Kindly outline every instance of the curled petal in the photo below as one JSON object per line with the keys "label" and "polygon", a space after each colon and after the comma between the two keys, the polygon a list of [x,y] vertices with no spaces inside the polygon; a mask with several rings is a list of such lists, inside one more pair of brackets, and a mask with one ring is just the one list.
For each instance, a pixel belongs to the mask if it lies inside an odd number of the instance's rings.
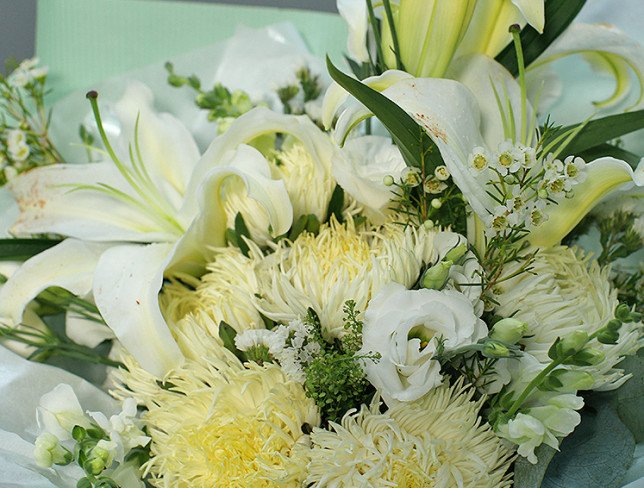
{"label": "curled petal", "polygon": [[641,160],[635,172],[626,162],[609,157],[604,157],[589,163],[587,167],[587,179],[575,187],[572,198],[565,199],[557,205],[550,205],[547,211],[548,219],[529,234],[528,239],[532,245],[542,247],[548,247],[558,244],[590,210],[611,192],[619,190],[627,190],[635,186],[640,187],[644,186],[644,165]]}
{"label": "curled petal", "polygon": [[91,291],[93,271],[101,254],[108,246],[104,244],[83,242],[75,239],[67,239],[59,244],[35,256],[24,263],[0,289],[0,316],[9,319],[15,326],[21,322],[25,307],[41,292],[49,287],[56,286],[61,287],[76,295],[84,296]]}
{"label": "curled petal", "polygon": [[622,100],[628,94],[631,84],[629,71],[632,70],[636,76],[639,84],[639,97],[632,108],[644,108],[644,47],[627,36],[617,28],[604,24],[573,24],[529,67],[529,71],[543,65],[572,54],[586,54],[601,69],[608,70],[616,78],[616,85],[614,93],[604,101],[594,103],[600,107],[612,106]]}

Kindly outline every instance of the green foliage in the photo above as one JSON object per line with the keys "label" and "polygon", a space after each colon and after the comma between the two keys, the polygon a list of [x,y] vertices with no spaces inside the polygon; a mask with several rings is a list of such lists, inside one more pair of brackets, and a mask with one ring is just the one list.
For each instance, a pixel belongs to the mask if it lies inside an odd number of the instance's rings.
{"label": "green foliage", "polygon": [[235,344],[235,338],[237,334],[236,330],[226,322],[222,321],[219,325],[218,332],[219,336],[222,341],[224,346],[236,356],[242,363],[247,361],[247,357],[245,353],[237,348]]}
{"label": "green foliage", "polygon": [[339,421],[349,409],[358,407],[363,403],[367,403],[375,391],[367,379],[358,361],[362,356],[355,355],[362,345],[362,323],[358,318],[359,313],[355,308],[355,302],[347,301],[344,306],[346,335],[339,341],[328,342],[323,338],[320,323],[316,314],[310,309],[305,321],[308,325],[312,326],[312,338],[318,342],[321,347],[321,352],[304,369],[306,379],[304,384],[307,395],[313,399],[319,407],[324,421]]}
{"label": "green foliage", "polygon": [[343,218],[342,213],[344,206],[344,191],[340,185],[336,185],[332,194],[327,210],[327,215],[325,221],[329,221],[334,216],[338,223],[343,223]]}
{"label": "green foliage", "polygon": [[572,434],[563,440],[560,447],[560,453],[554,456],[546,471],[542,486],[544,488],[616,488],[621,486],[620,482],[631,462],[635,446],[633,436],[621,421],[612,406],[603,397],[588,397],[586,401],[586,406],[582,412],[582,421]]}
{"label": "green foliage", "polygon": [[[523,48],[525,65],[528,66],[544,52],[547,48],[571,23],[585,4],[586,0],[546,0],[544,8],[545,22],[544,32],[540,34],[530,26],[526,26],[522,31],[520,37]],[[511,42],[503,51],[496,56],[496,60],[515,76],[519,73],[519,68],[514,48]]]}
{"label": "green foliage", "polygon": [[547,468],[553,457],[557,451],[546,444],[542,444],[534,450],[538,460],[537,464],[533,464],[523,457],[518,457],[514,465],[514,488],[540,488],[546,473]]}
{"label": "green foliage", "polygon": [[46,83],[46,71],[37,66],[34,60],[26,60],[19,64],[14,59],[6,63],[7,76],[0,74],[0,188],[11,177],[37,167],[63,162],[62,157],[50,138],[49,127],[51,113],[45,109],[44,98],[47,92]]}
{"label": "green foliage", "polygon": [[[200,79],[195,75],[185,76],[175,73],[173,64],[168,61],[165,65],[168,75],[167,82],[172,86],[178,88],[187,86],[196,92],[195,102],[198,107],[208,111],[208,120],[220,122],[236,118],[251,110],[255,106],[247,93],[241,90],[237,90],[231,91],[220,83],[216,83],[210,90],[204,92]],[[222,127],[226,128],[227,124],[222,124]]]}
{"label": "green foliage", "polygon": [[598,227],[600,234],[600,242],[602,247],[602,251],[597,261],[603,266],[607,265],[620,258],[625,258],[638,251],[642,248],[643,241],[635,227],[637,216],[627,212],[618,211],[612,213],[610,218],[598,219]]}
{"label": "green foliage", "polygon": [[49,239],[11,238],[6,239],[0,239],[0,261],[23,261],[32,257],[52,247],[61,242],[59,239]]}

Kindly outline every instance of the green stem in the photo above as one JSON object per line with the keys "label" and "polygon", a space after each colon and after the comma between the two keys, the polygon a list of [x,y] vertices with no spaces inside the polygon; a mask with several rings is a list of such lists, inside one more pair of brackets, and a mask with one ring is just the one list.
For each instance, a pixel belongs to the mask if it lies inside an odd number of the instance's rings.
{"label": "green stem", "polygon": [[[390,0],[383,0],[384,7],[388,23],[390,27],[393,43],[393,47],[396,60],[396,66],[398,70],[405,71],[401,56],[399,44],[394,21],[393,14],[391,7]],[[384,64],[384,58],[383,61]]]}
{"label": "green stem", "polygon": [[517,25],[510,26],[510,31],[512,34],[516,52],[519,72],[519,81],[521,92],[521,126],[520,139],[521,143],[526,144],[527,142],[527,92],[525,76],[525,69],[524,56],[520,36],[521,28]]}
{"label": "green stem", "polygon": [[526,387],[518,398],[514,402],[508,411],[507,414],[509,418],[512,418],[527,398],[538,385],[541,384],[545,377],[553,370],[560,365],[563,360],[559,360],[557,361],[553,361],[532,380]]}
{"label": "green stem", "polygon": [[382,50],[382,45],[381,40],[380,29],[378,24],[378,20],[376,19],[371,0],[365,0],[367,4],[369,19],[371,25],[374,33],[374,37],[376,45],[377,55],[378,62],[376,64],[376,68],[380,71],[382,70],[382,66],[384,66],[384,56]]}

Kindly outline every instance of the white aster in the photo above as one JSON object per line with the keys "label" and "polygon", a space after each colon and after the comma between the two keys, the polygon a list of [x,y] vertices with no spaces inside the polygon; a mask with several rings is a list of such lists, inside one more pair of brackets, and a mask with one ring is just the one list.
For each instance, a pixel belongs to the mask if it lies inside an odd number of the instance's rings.
{"label": "white aster", "polygon": [[[618,305],[617,292],[611,288],[607,269],[601,269],[597,262],[577,249],[560,246],[538,252],[530,272],[522,273],[516,277],[503,283],[495,296],[498,303],[496,314],[505,317],[511,316],[528,324],[528,330],[521,342],[525,347],[525,351],[544,363],[549,362],[548,350],[555,340],[577,330],[582,330],[590,334],[605,326],[614,316],[615,309]],[[642,345],[642,322],[624,324],[620,330],[620,336],[617,345],[601,344],[595,340],[590,346],[600,349],[605,355],[605,360],[596,365],[581,368],[593,375],[595,382],[592,388],[604,390],[617,388],[627,379],[617,365],[626,355],[634,354]]]}

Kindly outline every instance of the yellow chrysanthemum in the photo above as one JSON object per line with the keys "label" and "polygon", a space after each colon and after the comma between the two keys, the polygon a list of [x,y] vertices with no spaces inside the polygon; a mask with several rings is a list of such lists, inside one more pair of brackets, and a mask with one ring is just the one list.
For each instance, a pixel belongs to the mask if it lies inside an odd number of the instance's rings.
{"label": "yellow chrysanthemum", "polygon": [[152,475],[152,485],[163,487],[245,487],[300,486],[305,473],[309,439],[303,432],[303,424],[318,425],[320,421],[317,408],[300,385],[289,380],[277,365],[260,366],[254,363],[244,366],[215,340],[202,333],[213,324],[198,323],[209,320],[205,316],[198,319],[187,317],[177,333],[179,345],[190,355],[184,365],[168,373],[162,382],[141,368],[132,360],[125,360],[128,371],[122,370],[118,374],[122,386],[115,396],[131,396],[148,409],[143,417],[151,439],[151,458],[144,468]]}
{"label": "yellow chrysanthemum", "polygon": [[[539,251],[529,271],[503,283],[495,297],[498,303],[496,314],[505,317],[511,316],[528,324],[528,329],[521,342],[525,346],[525,350],[543,363],[550,362],[547,352],[555,340],[577,330],[582,330],[591,335],[614,317],[614,311],[618,304],[617,293],[610,285],[607,268],[602,269],[597,262],[578,249],[558,246]],[[606,357],[604,361],[596,365],[584,368],[596,380],[593,389],[615,389],[627,379],[621,370],[614,368],[625,355],[634,354],[642,344],[642,322],[622,325],[617,345],[605,345],[593,340],[592,347],[600,348]]]}
{"label": "yellow chrysanthemum", "polygon": [[506,473],[512,460],[512,453],[478,416],[482,403],[471,401],[473,390],[464,391],[460,383],[452,387],[444,383],[416,402],[401,403],[381,414],[377,402],[345,416],[340,425],[332,423],[330,431],[315,428],[310,438],[313,444],[307,482],[314,487],[334,486],[347,488],[360,486],[379,487],[441,487],[500,488],[511,486],[510,476]]}
{"label": "yellow chrysanthemum", "polygon": [[239,332],[264,326],[261,318],[254,304],[253,294],[257,292],[258,285],[254,269],[256,264],[255,260],[244,256],[237,247],[213,249],[214,255],[213,261],[207,265],[207,273],[200,279],[181,276],[183,283],[176,281],[166,284],[160,297],[161,306],[167,320],[173,325],[189,313],[198,314],[205,313],[217,324],[223,320]]}
{"label": "yellow chrysanthemum", "polygon": [[306,233],[299,236],[290,246],[283,243],[276,247],[275,251],[260,263],[256,269],[261,297],[257,302],[259,309],[271,319],[283,322],[288,322],[306,314],[309,307],[315,310],[326,333],[331,336],[337,336],[343,333],[343,305],[348,300],[355,300],[358,310],[364,310],[371,296],[386,284],[394,281],[409,287],[418,279],[423,265],[436,258],[433,243],[434,232],[423,228],[404,227],[396,224],[387,224],[378,230],[357,230],[352,219],[341,225],[333,219],[328,225],[324,225],[317,236]]}

